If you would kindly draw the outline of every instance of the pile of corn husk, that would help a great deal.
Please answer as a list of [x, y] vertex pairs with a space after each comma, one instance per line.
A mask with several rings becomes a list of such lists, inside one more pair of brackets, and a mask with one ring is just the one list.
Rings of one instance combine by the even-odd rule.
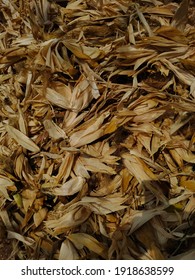
[[0, 233], [0, 258], [15, 259], [177, 259], [195, 259], [195, 173], [195, 101], [195, 29], [192, 25], [192, 16], [194, 1], [132, 0], [78, 0], [66, 1], [38, 0], [34, 1], [22, 0], [0, 0]]

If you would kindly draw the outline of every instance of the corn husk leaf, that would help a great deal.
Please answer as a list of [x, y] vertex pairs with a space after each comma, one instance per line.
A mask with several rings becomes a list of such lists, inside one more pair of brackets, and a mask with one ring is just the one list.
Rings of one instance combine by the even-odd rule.
[[142, 185], [150, 190], [158, 199], [166, 204], [167, 204], [167, 200], [166, 198], [158, 186], [158, 182], [157, 184], [156, 182], [158, 178], [155, 175], [145, 164], [142, 160], [132, 155], [133, 156], [127, 155], [129, 154], [124, 154], [123, 156], [125, 165], [130, 172], [132, 174], [135, 176], [139, 183], [142, 183]]
[[9, 200], [12, 200], [9, 196], [7, 189], [8, 187], [13, 186], [14, 186], [14, 182], [7, 178], [3, 176], [0, 176], [0, 189], [1, 195], [2, 193], [4, 197]]
[[185, 180], [187, 181], [183, 181], [181, 182], [181, 186], [182, 186], [193, 192], [195, 191], [195, 181], [193, 180]]
[[67, 138], [65, 131], [63, 130], [57, 125], [52, 121], [50, 120], [45, 120], [43, 123], [44, 126], [46, 131], [48, 132], [50, 137], [56, 140], [62, 138]]
[[124, 215], [124, 216], [121, 222], [120, 226], [125, 229], [130, 231], [130, 233], [132, 233], [142, 226], [144, 224], [150, 220], [157, 215], [159, 215], [163, 213], [163, 210], [161, 209], [157, 210], [155, 210], [139, 211], [129, 210], [131, 211], [130, 217], [128, 214]]
[[18, 130], [13, 127], [9, 125], [7, 125], [5, 126], [6, 130], [10, 136], [11, 137], [20, 145], [26, 149], [36, 153], [40, 151], [39, 147], [28, 137], [24, 134]]
[[43, 186], [44, 192], [50, 193], [54, 195], [61, 196], [66, 196], [73, 195], [81, 190], [84, 185], [86, 181], [83, 177], [75, 177], [77, 178], [73, 178], [64, 183], [63, 185], [59, 187], [55, 187], [55, 188], [51, 186], [51, 188], [47, 188], [47, 184], [44, 188]]
[[70, 107], [70, 102], [68, 98], [69, 97], [64, 94], [58, 92], [53, 89], [49, 88], [47, 88], [46, 94], [46, 98], [53, 104], [65, 109], [69, 109]]
[[41, 208], [40, 210], [33, 215], [33, 218], [35, 226], [38, 227], [42, 222], [45, 218], [47, 214], [48, 210], [45, 208]]
[[93, 237], [87, 234], [83, 233], [74, 233], [76, 234], [72, 234], [67, 237], [75, 246], [78, 249], [83, 249], [81, 248], [86, 247], [90, 250], [103, 257], [103, 258], [107, 258], [106, 257], [105, 247]]
[[183, 0], [180, 5], [175, 14], [173, 18], [172, 25], [177, 27], [181, 29], [182, 30], [183, 30], [187, 21], [188, 10], [190, 1], [188, 0]]
[[116, 196], [116, 198], [113, 194], [113, 196], [106, 198], [89, 197], [85, 197], [81, 199], [81, 204], [88, 207], [91, 211], [97, 214], [104, 215], [117, 211], [121, 210], [126, 208], [126, 206], [121, 205], [125, 202], [126, 198], [124, 197]]
[[34, 240], [28, 237], [25, 237], [20, 234], [9, 230], [8, 233], [8, 239], [12, 239], [13, 238], [19, 241], [20, 241], [25, 244], [29, 246], [33, 246], [34, 242]]
[[79, 256], [71, 241], [70, 242], [67, 238], [61, 245], [59, 255], [59, 260], [75, 260], [79, 259]]
[[66, 210], [69, 210], [65, 212], [61, 218], [53, 220], [51, 219], [45, 222], [47, 227], [49, 228], [53, 228], [56, 231], [61, 231], [61, 229], [68, 228], [69, 228], [80, 225], [81, 224], [88, 218], [91, 213], [91, 211], [81, 206], [75, 206]]
[[83, 129], [74, 133], [70, 136], [70, 142], [71, 146], [75, 147], [79, 147], [92, 142], [96, 140], [102, 136], [103, 134], [103, 129], [101, 126], [104, 120], [109, 114], [105, 113], [106, 114], [102, 114], [98, 119], [93, 119], [90, 123], [88, 128], [87, 129]]
[[96, 158], [92, 158], [81, 156], [80, 159], [81, 162], [86, 169], [86, 170], [94, 172], [98, 172], [110, 174], [116, 174], [116, 171], [115, 173], [114, 169], [107, 165], [103, 163], [98, 159]]

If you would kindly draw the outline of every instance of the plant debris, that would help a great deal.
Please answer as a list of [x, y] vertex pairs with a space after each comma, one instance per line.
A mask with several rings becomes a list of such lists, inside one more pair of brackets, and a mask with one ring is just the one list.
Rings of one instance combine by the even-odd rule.
[[58, 0], [12, 1], [0, 0], [0, 259], [58, 259], [63, 260], [104, 259], [134, 259], [138, 260], [171, 259], [193, 259], [195, 255], [195, 225], [194, 221], [195, 205], [195, 114], [195, 31], [192, 15], [195, 11], [194, 1], [120, 0], [115, 1], [101, 0], [74, 0], [64, 1]]

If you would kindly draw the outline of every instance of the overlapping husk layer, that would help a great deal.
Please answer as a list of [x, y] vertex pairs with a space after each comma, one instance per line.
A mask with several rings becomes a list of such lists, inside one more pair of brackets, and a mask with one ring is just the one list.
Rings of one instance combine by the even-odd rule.
[[9, 259], [185, 259], [193, 259], [195, 255], [195, 225], [194, 221], [195, 201], [195, 129], [195, 77], [195, 54], [194, 1], [167, 1], [159, 0], [135, 1], [127, 0], [57, 1], [38, 0], [34, 1], [0, 0], [0, 258]]

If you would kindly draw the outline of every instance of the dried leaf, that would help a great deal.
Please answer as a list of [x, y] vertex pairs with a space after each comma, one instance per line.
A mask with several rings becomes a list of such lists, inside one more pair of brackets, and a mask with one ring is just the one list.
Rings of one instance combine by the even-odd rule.
[[87, 220], [91, 213], [91, 210], [88, 209], [82, 206], [80, 206], [74, 205], [74, 206], [66, 210], [66, 211], [60, 218], [52, 220], [52, 219], [47, 220], [45, 223], [48, 228], [53, 228], [55, 232], [60, 232], [64, 230], [64, 228], [69, 228], [77, 226], [81, 224], [86, 220]]
[[106, 258], [106, 252], [104, 245], [103, 245], [99, 242], [93, 237], [87, 234], [83, 233], [76, 233], [69, 235], [67, 238], [74, 244], [76, 248], [81, 249], [84, 247], [86, 247], [90, 250], [103, 257], [104, 258]]
[[32, 190], [26, 189], [27, 190], [23, 190], [21, 196], [22, 194], [22, 199], [23, 205], [25, 212], [27, 212], [29, 208], [30, 207], [31, 207], [36, 198], [36, 192]]
[[33, 218], [35, 226], [38, 227], [42, 222], [45, 218], [47, 214], [48, 211], [47, 208], [41, 208], [40, 210], [33, 215]]
[[52, 121], [50, 120], [47, 120], [43, 121], [43, 126], [44, 124], [45, 129], [49, 134], [50, 137], [56, 140], [62, 138], [67, 138], [65, 131], [62, 129]]
[[172, 25], [182, 29], [184, 29], [185, 26], [187, 21], [188, 10], [190, 1], [188, 0], [183, 0], [180, 5], [175, 14], [173, 18]]
[[136, 4], [136, 10], [140, 20], [144, 26], [148, 33], [150, 37], [151, 35], [152, 37], [153, 33], [150, 27], [143, 14], [138, 8]]
[[53, 104], [65, 109], [70, 109], [70, 102], [68, 98], [68, 93], [67, 95], [63, 93], [64, 94], [58, 92], [53, 89], [49, 88], [47, 88], [46, 93], [46, 98]]
[[158, 179], [155, 175], [145, 164], [142, 160], [132, 155], [126, 154], [124, 154], [123, 157], [124, 164], [130, 172], [131, 174], [135, 176], [139, 183], [141, 183], [143, 187], [145, 187], [151, 191], [157, 198], [165, 204], [167, 205], [167, 199], [162, 192], [158, 185]]
[[155, 33], [159, 35], [168, 39], [173, 40], [176, 42], [183, 44], [187, 44], [188, 42], [187, 38], [186, 37], [181, 31], [174, 27], [168, 26], [161, 26], [160, 28], [155, 31]]
[[70, 137], [70, 145], [74, 147], [80, 147], [86, 144], [88, 144], [96, 140], [102, 136], [103, 134], [103, 129], [101, 126], [104, 120], [108, 117], [109, 113], [105, 113], [100, 116], [100, 117], [96, 119], [95, 118], [89, 123], [87, 123], [85, 124], [89, 126], [85, 129], [82, 129], [73, 133]]
[[119, 197], [113, 195], [113, 196], [105, 198], [89, 197], [83, 197], [81, 200], [81, 204], [88, 208], [93, 212], [100, 215], [104, 215], [117, 211], [121, 210], [126, 208], [126, 206], [120, 205], [125, 202], [126, 198], [125, 197], [117, 196]]
[[67, 239], [61, 244], [59, 256], [59, 260], [75, 260], [79, 259], [79, 255], [76, 250], [72, 243]]
[[14, 186], [14, 182], [7, 178], [1, 175], [0, 176], [0, 193], [2, 193], [5, 198], [11, 201], [12, 200], [9, 196], [7, 189], [7, 187]]
[[184, 180], [186, 181], [182, 181], [180, 185], [183, 187], [184, 187], [193, 192], [195, 191], [195, 181], [193, 180]]
[[130, 234], [131, 234], [143, 225], [154, 217], [163, 213], [163, 209], [148, 210], [140, 211], [130, 209], [130, 214], [128, 211], [124, 216], [120, 224], [120, 225], [123, 229], [128, 230]]
[[84, 185], [86, 181], [83, 177], [75, 177], [77, 178], [73, 178], [64, 183], [63, 185], [59, 187], [55, 187], [47, 188], [47, 184], [45, 187], [43, 185], [44, 192], [51, 193], [49, 194], [60, 196], [67, 196], [72, 195], [80, 191]]
[[10, 136], [11, 137], [20, 145], [26, 149], [36, 153], [40, 151], [39, 147], [28, 137], [24, 134], [18, 130], [13, 127], [9, 125], [5, 125], [6, 130]]
[[100, 185], [98, 189], [94, 191], [93, 190], [90, 194], [90, 196], [97, 196], [95, 197], [101, 196], [105, 196], [114, 192], [121, 186], [121, 182], [122, 180], [121, 176], [118, 176], [116, 175], [113, 180], [109, 180], [109, 179], [104, 181], [101, 176], [101, 178], [102, 180]]
[[111, 174], [116, 174], [116, 173], [113, 168], [112, 168], [109, 166], [103, 163], [98, 159], [96, 158], [92, 158], [81, 156], [80, 159], [81, 162], [86, 169], [86, 170], [94, 172], [97, 172]]
[[7, 230], [8, 234], [7, 238], [10, 239], [14, 238], [15, 239], [22, 242], [23, 243], [29, 246], [33, 246], [34, 242], [35, 241], [31, 238], [22, 236], [21, 234], [8, 230], [8, 232]]

